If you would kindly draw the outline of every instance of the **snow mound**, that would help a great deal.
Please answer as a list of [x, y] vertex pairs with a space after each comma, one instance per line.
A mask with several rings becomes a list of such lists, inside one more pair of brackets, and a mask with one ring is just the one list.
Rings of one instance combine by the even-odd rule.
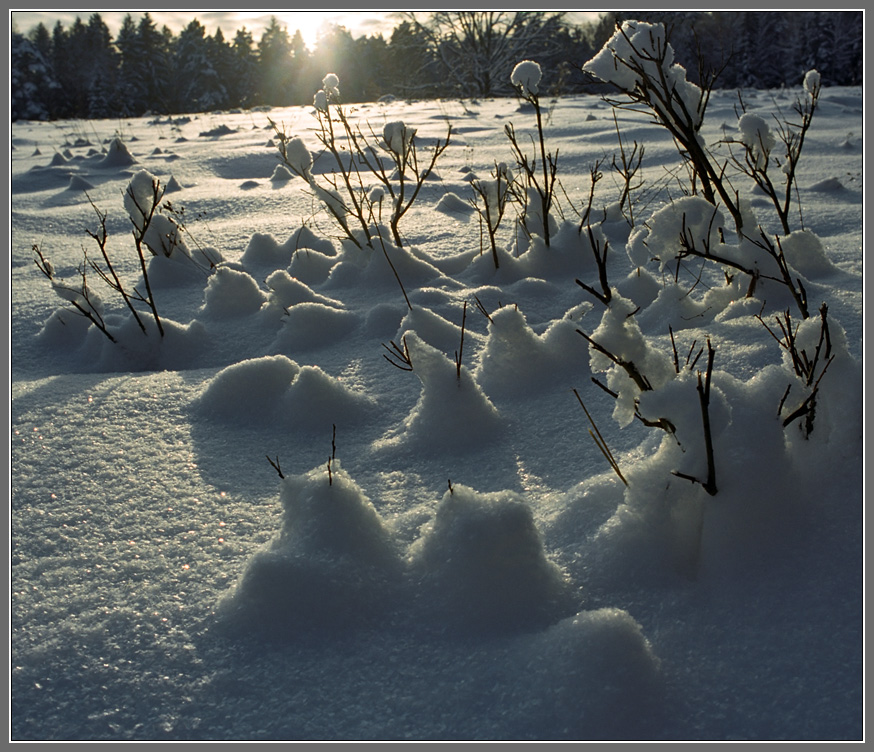
[[320, 284], [326, 280], [337, 260], [332, 249], [331, 254], [326, 254], [321, 251], [307, 247], [302, 247], [296, 249], [287, 270], [290, 275], [309, 285]]
[[391, 601], [402, 570], [402, 560], [391, 532], [361, 489], [334, 458], [329, 466], [318, 467], [303, 475], [283, 478], [280, 498], [283, 508], [281, 530], [267, 546], [252, 557], [235, 588], [219, 605], [219, 613], [233, 628], [260, 632], [277, 639], [288, 639], [308, 634], [319, 635], [360, 627], [377, 621]]
[[339, 301], [316, 293], [307, 285], [284, 270], [277, 270], [266, 278], [265, 283], [268, 288], [268, 304], [286, 313], [288, 308], [300, 303], [313, 302], [339, 309], [343, 308], [343, 304]]
[[444, 494], [432, 522], [428, 523], [421, 538], [411, 547], [410, 568], [419, 581], [418, 590], [428, 618], [471, 632], [509, 632], [545, 626], [566, 615], [571, 607], [572, 599], [562, 570], [548, 558], [530, 508], [520, 496], [512, 492], [479, 493], [466, 486], [456, 485]]
[[[440, 351], [452, 353], [458, 350], [461, 343], [462, 333], [461, 327], [451, 322], [429, 309], [418, 306], [414, 306], [403, 318], [396, 336], [396, 341], [400, 341], [407, 331], [415, 331], [418, 336], [427, 343]], [[476, 333], [466, 330], [464, 336], [469, 348], [481, 337]], [[459, 322], [462, 316], [459, 312]]]
[[136, 161], [129, 151], [127, 147], [121, 139], [115, 138], [110, 143], [106, 154], [98, 164], [99, 167], [106, 168], [117, 168], [128, 167], [136, 163]]
[[214, 128], [206, 131], [198, 133], [200, 137], [209, 138], [217, 138], [237, 132], [236, 129], [232, 128], [225, 124], [222, 124]]
[[82, 177], [77, 175], [70, 176], [69, 184], [65, 190], [69, 193], [73, 193], [77, 194], [86, 192], [94, 189], [94, 185]]
[[[338, 263], [331, 271], [328, 284], [334, 286], [366, 285], [380, 288], [391, 287], [398, 288], [398, 276], [407, 290], [433, 285], [445, 278], [442, 272], [422, 253], [406, 247], [397, 247], [386, 240], [379, 248], [359, 248], [349, 243], [345, 243]], [[383, 228], [383, 236], [387, 238], [389, 231]]]
[[294, 176], [290, 170], [284, 165], [280, 164], [275, 167], [270, 179], [273, 183], [278, 183], [290, 181]]
[[[282, 245], [271, 235], [263, 233], [254, 233], [251, 237], [246, 249], [239, 260], [243, 265], [268, 266], [274, 269], [285, 268], [289, 266], [297, 252], [304, 249], [308, 249], [326, 256], [336, 256], [336, 250], [331, 241], [316, 236], [307, 226], [303, 225], [293, 232]], [[308, 284], [310, 280], [304, 279]]]
[[333, 344], [351, 334], [358, 326], [359, 318], [356, 313], [319, 302], [302, 302], [290, 307], [287, 314], [282, 321], [282, 326], [273, 343], [272, 347], [276, 350], [290, 353], [323, 347]]
[[414, 332], [410, 331], [401, 336], [401, 345], [406, 347], [413, 371], [422, 383], [422, 392], [417, 403], [398, 429], [379, 441], [376, 446], [390, 447], [402, 443], [419, 443], [430, 448], [438, 447], [442, 450], [458, 452], [481, 447], [494, 441], [499, 435], [502, 424], [501, 416], [477, 383], [466, 366], [457, 369], [456, 364], [438, 350], [425, 342]]
[[435, 206], [435, 210], [454, 216], [460, 215], [465, 217], [473, 213], [474, 209], [468, 202], [461, 198], [455, 193], [449, 192], [442, 197]]
[[148, 273], [150, 285], [154, 289], [166, 289], [190, 286], [203, 286], [204, 279], [208, 279], [212, 272], [213, 268], [222, 262], [222, 255], [217, 249], [206, 246], [199, 248], [193, 252], [179, 252], [178, 247], [169, 256], [157, 255], [148, 259]]
[[600, 608], [571, 616], [526, 640], [530, 657], [528, 691], [537, 696], [548, 717], [541, 721], [545, 727], [564, 730], [563, 735], [573, 739], [647, 739], [659, 717], [664, 694], [662, 685], [661, 664], [641, 626], [627, 611], [615, 608]]
[[267, 295], [261, 290], [253, 277], [247, 273], [221, 264], [210, 277], [204, 291], [204, 303], [202, 310], [205, 314], [221, 318], [243, 317], [258, 312], [267, 299]]
[[287, 244], [280, 245], [274, 237], [269, 234], [256, 232], [251, 237], [245, 250], [240, 259], [240, 263], [246, 266], [251, 265], [265, 266], [270, 264], [274, 268], [279, 268], [287, 265], [291, 258], [291, 250]]
[[299, 364], [283, 355], [274, 355], [241, 361], [225, 368], [212, 378], [198, 401], [199, 410], [211, 416], [245, 423], [267, 419], [272, 414], [285, 395], [290, 385], [300, 371]]
[[535, 395], [558, 374], [565, 373], [571, 368], [578, 369], [585, 368], [587, 356], [585, 344], [577, 333], [575, 324], [570, 319], [560, 319], [552, 323], [543, 335], [537, 335], [528, 324], [523, 313], [515, 307], [506, 306], [493, 312], [488, 325], [488, 337], [475, 373], [476, 379], [489, 395], [514, 396]]
[[180, 370], [195, 367], [209, 340], [207, 331], [203, 324], [196, 320], [184, 325], [163, 317], [160, 319], [164, 334], [160, 334], [153, 318], [140, 312], [139, 316], [146, 331], [143, 331], [132, 316], [125, 316], [116, 324], [113, 317], [107, 317], [107, 323], [117, 343], [111, 342], [93, 326], [89, 328], [81, 351], [84, 362], [98, 372]]
[[211, 418], [246, 425], [268, 422], [306, 430], [321, 430], [334, 424], [352, 424], [364, 419], [375, 405], [374, 400], [365, 394], [354, 391], [316, 366], [300, 366], [285, 355], [272, 355], [245, 360], [222, 369], [210, 381], [197, 402], [198, 411]]
[[799, 230], [781, 239], [781, 246], [787, 260], [792, 267], [806, 277], [810, 279], [836, 272], [837, 268], [828, 258], [820, 238], [812, 232], [805, 230]]
[[829, 177], [816, 182], [809, 187], [809, 190], [822, 193], [840, 193], [846, 190], [844, 186], [838, 178], [834, 177]]
[[[592, 240], [605, 246], [606, 239], [600, 227], [580, 228], [575, 222], [564, 222], [552, 229], [552, 238], [548, 247], [540, 236], [534, 235], [526, 252], [519, 257], [517, 265], [519, 274], [523, 277], [533, 277], [543, 279], [564, 279], [575, 276], [582, 276], [594, 268], [592, 248]], [[592, 233], [590, 238], [588, 230]]]

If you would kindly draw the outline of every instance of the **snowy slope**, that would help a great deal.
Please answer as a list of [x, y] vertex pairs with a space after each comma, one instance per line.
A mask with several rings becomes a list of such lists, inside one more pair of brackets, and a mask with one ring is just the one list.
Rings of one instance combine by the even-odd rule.
[[[503, 126], [533, 135], [533, 115], [515, 100], [395, 102], [350, 107], [349, 117], [381, 133], [383, 124], [404, 120], [426, 150], [453, 125], [451, 142], [400, 228], [405, 247], [388, 246], [403, 292], [382, 250], [350, 248], [301, 179], [282, 172], [270, 118], [318, 153], [313, 108], [133, 120], [13, 124], [11, 151], [11, 738], [16, 739], [860, 739], [863, 733], [862, 318], [862, 93], [861, 89], [825, 89], [802, 157], [798, 184], [807, 234], [796, 239], [793, 261], [810, 298], [816, 337], [819, 305], [826, 301], [835, 359], [823, 378], [814, 431], [805, 440], [796, 422], [783, 429], [776, 408], [792, 374], [769, 329], [792, 303], [778, 285], [764, 285], [749, 299], [714, 266], [688, 265], [679, 274], [625, 250], [632, 228], [613, 207], [601, 227], [609, 243], [610, 311], [574, 281], [598, 282], [590, 251], [573, 230], [589, 190], [590, 167], [602, 159], [595, 208], [610, 207], [619, 194], [610, 159], [618, 150], [612, 109], [594, 97], [565, 98], [549, 105], [546, 143], [558, 156], [565, 224], [548, 248], [523, 242], [509, 219], [499, 230], [504, 263], [496, 270], [471, 203], [471, 176], [487, 179], [496, 162], [513, 161]], [[167, 334], [143, 336], [113, 293], [89, 272], [118, 345], [71, 312], [33, 262], [35, 243], [61, 278], [75, 282], [84, 252], [97, 259], [95, 206], [106, 214], [107, 246], [129, 288], [142, 283], [123, 192], [142, 169], [158, 179], [185, 223], [188, 254], [152, 258], [149, 275]], [[694, 376], [707, 362], [673, 373], [669, 325], [682, 361], [710, 338], [715, 349], [712, 404], [718, 494], [672, 473], [702, 474], [702, 450], [634, 420], [626, 384], [617, 402], [591, 381], [615, 379], [577, 330], [618, 348], [633, 339], [665, 382], [640, 409], [669, 411], [690, 436], [701, 430]], [[618, 112], [623, 142], [644, 144], [643, 185], [634, 195], [638, 229], [681, 192], [680, 160], [668, 134], [639, 114]], [[736, 92], [715, 92], [703, 131], [709, 145], [737, 132]], [[789, 112], [798, 91], [745, 93], [751, 112]], [[627, 488], [595, 445], [576, 388], [628, 482]], [[754, 212], [771, 234], [779, 229], [764, 197], [742, 184]], [[413, 371], [392, 367], [399, 350], [405, 341]], [[327, 160], [318, 158], [312, 174], [323, 180]]]

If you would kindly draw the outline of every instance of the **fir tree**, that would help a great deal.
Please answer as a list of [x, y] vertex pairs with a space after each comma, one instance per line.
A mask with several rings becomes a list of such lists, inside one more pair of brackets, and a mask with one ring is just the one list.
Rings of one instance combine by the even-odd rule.
[[[51, 62], [31, 35], [30, 38], [13, 30], [10, 42], [10, 111], [12, 122], [20, 119], [41, 120], [49, 119], [51, 115], [51, 96], [59, 87], [54, 78]], [[47, 29], [41, 24], [43, 30], [47, 33]]]
[[236, 32], [231, 48], [232, 71], [227, 80], [230, 99], [239, 106], [250, 106], [256, 101], [258, 81], [258, 59], [254, 47], [252, 33], [243, 27]]
[[280, 26], [276, 17], [271, 17], [268, 27], [263, 34], [258, 44], [258, 87], [260, 102], [283, 107], [292, 104], [292, 98], [294, 75], [291, 40], [285, 27]]

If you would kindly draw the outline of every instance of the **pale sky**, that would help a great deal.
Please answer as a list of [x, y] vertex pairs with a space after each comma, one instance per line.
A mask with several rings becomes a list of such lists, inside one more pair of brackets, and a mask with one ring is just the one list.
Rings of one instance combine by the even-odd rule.
[[[177, 35], [192, 19], [197, 18], [211, 36], [220, 27], [226, 40], [231, 41], [237, 29], [245, 26], [252, 34], [255, 41], [259, 40], [271, 17], [276, 16], [280, 23], [286, 27], [290, 34], [299, 29], [305, 41], [311, 49], [315, 44], [321, 28], [326, 25], [342, 25], [355, 37], [382, 33], [387, 40], [398, 21], [401, 11], [221, 11], [212, 10], [198, 11], [160, 11], [148, 11], [159, 28], [165, 25]], [[42, 21], [50, 32], [59, 20], [66, 29], [70, 27], [78, 16], [85, 24], [94, 12], [99, 12], [114, 38], [117, 34], [125, 15], [130, 12], [136, 23], [146, 11], [71, 11], [66, 10], [44, 11], [11, 10], [11, 20], [19, 32], [26, 33]], [[597, 12], [568, 12], [570, 21], [581, 21], [597, 16]]]
[[[259, 11], [158, 11], [147, 11], [159, 28], [166, 25], [177, 35], [194, 17], [198, 19], [210, 35], [220, 27], [226, 39], [231, 40], [237, 29], [246, 26], [257, 42], [273, 15], [292, 33], [299, 29], [308, 45], [313, 46], [323, 25], [335, 24], [344, 26], [355, 36], [383, 33], [388, 38], [396, 22], [391, 11]], [[18, 31], [25, 33], [42, 21], [50, 32], [59, 20], [68, 29], [78, 16], [85, 24], [94, 12], [99, 12], [114, 38], [128, 12], [137, 23], [146, 11], [22, 11], [12, 10], [11, 18]]]

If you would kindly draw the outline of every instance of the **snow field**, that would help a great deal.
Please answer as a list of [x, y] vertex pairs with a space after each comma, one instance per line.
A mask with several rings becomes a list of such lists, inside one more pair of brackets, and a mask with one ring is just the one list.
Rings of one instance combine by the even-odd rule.
[[[298, 178], [276, 181], [265, 113], [211, 115], [208, 123], [137, 120], [95, 153], [49, 158], [64, 125], [14, 124], [12, 163], [12, 734], [19, 739], [345, 739], [854, 738], [860, 734], [862, 350], [860, 137], [861, 91], [824, 92], [799, 179], [807, 231], [792, 233], [783, 244], [815, 307], [828, 300], [833, 361], [822, 381], [814, 431], [808, 440], [777, 418], [777, 406], [793, 375], [791, 362], [764, 326], [791, 303], [778, 285], [762, 284], [751, 299], [740, 279], [727, 284], [720, 270], [671, 270], [678, 215], [699, 231], [712, 227], [699, 201], [678, 197], [663, 176], [672, 152], [660, 131], [629, 115], [627, 137], [647, 140], [646, 177], [634, 230], [613, 207], [601, 225], [615, 297], [606, 309], [573, 282], [578, 277], [594, 285], [591, 247], [573, 219], [557, 220], [552, 242], [520, 242], [508, 222], [498, 270], [481, 245], [467, 177], [508, 156], [501, 124], [531, 125], [510, 101], [361, 106], [354, 116], [377, 123], [409, 123], [426, 144], [453, 122], [457, 136], [402, 227], [406, 245], [362, 250], [343, 243]], [[143, 281], [132, 256], [122, 193], [141, 173], [182, 187], [168, 196], [185, 207], [191, 238], [148, 261], [166, 334], [145, 336], [113, 297], [102, 296], [116, 345], [65, 307], [32, 264], [31, 243], [38, 242], [62, 278], [75, 280], [86, 225], [95, 219], [81, 186], [106, 213], [114, 257], [131, 286]], [[555, 104], [547, 130], [569, 196], [580, 202], [588, 189], [586, 164], [616, 149], [613, 116], [599, 103], [580, 97]], [[677, 472], [701, 478], [706, 464], [697, 383], [697, 368], [673, 368], [669, 324], [682, 360], [711, 338], [715, 351], [710, 410], [719, 492], [713, 497]], [[642, 393], [616, 363], [590, 348], [577, 330], [644, 369], [653, 388]], [[578, 390], [629, 484], [625, 487], [597, 448], [572, 389]], [[708, 140], [735, 117], [731, 92], [713, 94]], [[269, 116], [295, 125], [306, 145], [314, 145], [308, 107]], [[413, 373], [394, 368], [382, 356], [389, 342], [406, 349]], [[798, 328], [799, 343], [811, 351], [821, 331], [815, 317]], [[654, 420], [670, 414], [676, 436], [642, 426], [635, 413]], [[750, 210], [766, 222], [767, 208], [750, 192]], [[590, 382], [594, 375], [617, 394], [615, 401]], [[395, 125], [384, 136], [391, 146], [405, 137]], [[754, 252], [729, 238], [725, 253]], [[616, 200], [605, 184], [599, 207]]]

